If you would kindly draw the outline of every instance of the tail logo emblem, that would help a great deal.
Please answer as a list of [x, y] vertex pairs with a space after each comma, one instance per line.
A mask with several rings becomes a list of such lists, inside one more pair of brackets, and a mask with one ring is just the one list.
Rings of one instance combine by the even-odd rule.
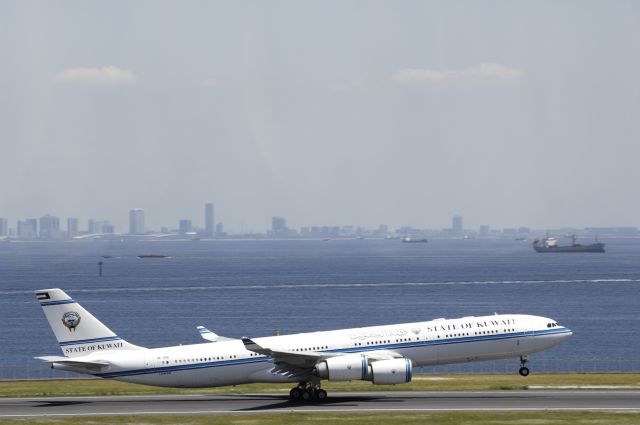
[[62, 321], [65, 327], [66, 326], [69, 330], [70, 331], [75, 331], [76, 327], [80, 324], [81, 319], [80, 315], [76, 312], [72, 311], [68, 312], [66, 312], [62, 317]]

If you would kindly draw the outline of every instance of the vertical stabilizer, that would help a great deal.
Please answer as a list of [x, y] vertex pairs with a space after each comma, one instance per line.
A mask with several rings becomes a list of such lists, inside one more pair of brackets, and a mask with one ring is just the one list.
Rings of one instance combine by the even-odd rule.
[[36, 296], [65, 356], [72, 357], [85, 355], [95, 352], [118, 350], [133, 350], [143, 348], [131, 344], [123, 340], [79, 304], [60, 289], [55, 288], [36, 291]]

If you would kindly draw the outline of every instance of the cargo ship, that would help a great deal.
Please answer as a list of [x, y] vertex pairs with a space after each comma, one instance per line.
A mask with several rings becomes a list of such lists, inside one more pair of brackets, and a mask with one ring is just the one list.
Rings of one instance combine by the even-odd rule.
[[556, 253], [554, 252], [563, 253], [581, 252], [598, 253], [604, 253], [605, 249], [604, 248], [605, 244], [597, 241], [592, 244], [584, 245], [576, 243], [576, 235], [572, 235], [572, 244], [565, 246], [558, 246], [555, 238], [547, 236], [541, 239], [536, 239], [533, 243], [533, 247], [536, 252], [543, 253]]

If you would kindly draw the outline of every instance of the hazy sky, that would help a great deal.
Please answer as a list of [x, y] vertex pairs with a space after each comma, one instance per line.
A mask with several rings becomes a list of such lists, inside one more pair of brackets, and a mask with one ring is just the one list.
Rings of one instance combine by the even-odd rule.
[[265, 231], [272, 215], [286, 216], [289, 226], [336, 224], [447, 227], [453, 214], [465, 216], [465, 227], [529, 225], [538, 228], [566, 226], [640, 226], [640, 1], [252, 1], [4, 1], [0, 2], [0, 216], [14, 220], [47, 214], [82, 218], [110, 219], [120, 231], [126, 231], [129, 208], [144, 207], [149, 227], [176, 226], [179, 218], [190, 218], [202, 226], [204, 202], [212, 201], [227, 230]]

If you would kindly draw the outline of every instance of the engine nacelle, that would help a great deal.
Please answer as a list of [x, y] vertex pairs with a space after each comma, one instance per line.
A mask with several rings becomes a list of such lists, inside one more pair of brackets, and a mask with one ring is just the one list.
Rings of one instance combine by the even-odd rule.
[[410, 359], [403, 358], [401, 359], [384, 360], [376, 361], [371, 363], [372, 379], [373, 384], [380, 385], [393, 385], [403, 383], [410, 382], [412, 378], [412, 363]]
[[317, 364], [316, 367], [318, 375], [321, 379], [327, 379], [331, 381], [339, 381], [362, 380], [367, 379], [368, 365], [366, 354], [351, 354], [348, 355], [333, 357], [327, 359]]

